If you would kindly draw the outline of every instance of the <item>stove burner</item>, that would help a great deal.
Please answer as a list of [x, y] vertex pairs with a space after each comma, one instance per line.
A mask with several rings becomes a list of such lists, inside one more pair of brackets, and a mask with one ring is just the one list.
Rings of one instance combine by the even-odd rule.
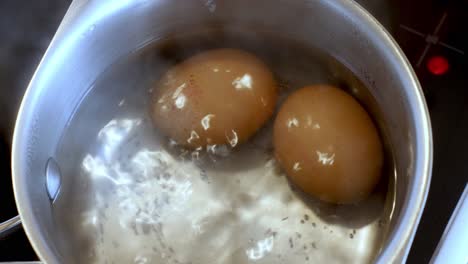
[[432, 34], [425, 34], [412, 28], [402, 24], [400, 24], [400, 27], [405, 30], [424, 39], [426, 43], [425, 47], [416, 64], [416, 67], [420, 67], [425, 58], [428, 53], [431, 46], [435, 45], [439, 45], [443, 47], [447, 48], [462, 55], [465, 54], [463, 50], [459, 49], [448, 44], [440, 40], [439, 33], [447, 18], [448, 14], [445, 10], [442, 16], [434, 30]]

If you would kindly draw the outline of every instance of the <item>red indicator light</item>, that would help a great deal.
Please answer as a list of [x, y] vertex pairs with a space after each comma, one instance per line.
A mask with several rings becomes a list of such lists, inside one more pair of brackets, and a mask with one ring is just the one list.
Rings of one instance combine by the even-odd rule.
[[449, 65], [448, 61], [445, 57], [439, 56], [433, 56], [428, 60], [426, 65], [429, 72], [433, 74], [434, 75], [442, 75], [446, 73], [449, 69]]

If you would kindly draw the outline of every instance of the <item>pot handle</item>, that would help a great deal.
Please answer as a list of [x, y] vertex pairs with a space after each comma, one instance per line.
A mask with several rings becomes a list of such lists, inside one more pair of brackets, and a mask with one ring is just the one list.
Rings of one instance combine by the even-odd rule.
[[5, 237], [9, 234], [15, 230], [20, 227], [21, 221], [20, 216], [18, 215], [4, 222], [0, 223], [0, 239], [4, 238]]

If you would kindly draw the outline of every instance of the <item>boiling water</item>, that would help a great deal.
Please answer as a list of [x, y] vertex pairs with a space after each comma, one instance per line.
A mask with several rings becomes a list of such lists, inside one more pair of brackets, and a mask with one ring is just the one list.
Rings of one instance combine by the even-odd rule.
[[307, 85], [325, 83], [336, 85], [346, 89], [360, 100], [378, 119], [378, 110], [362, 83], [337, 61], [311, 48], [306, 48], [295, 42], [265, 34], [215, 33], [214, 32], [172, 39], [142, 48], [122, 59], [110, 68], [96, 81], [82, 101], [63, 135], [57, 158], [62, 170], [63, 185], [61, 195], [54, 205], [55, 220], [66, 245], [72, 244], [73, 251], [62, 251], [67, 258], [75, 259], [77, 263], [187, 263], [198, 264], [221, 263], [365, 263], [373, 260], [385, 242], [393, 203], [393, 168], [388, 161], [383, 179], [369, 199], [357, 205], [339, 206], [326, 204], [303, 195], [291, 186], [272, 155], [272, 120], [251, 141], [235, 150], [220, 149], [214, 153], [186, 151], [167, 139], [154, 128], [149, 117], [150, 97], [153, 82], [171, 66], [200, 51], [220, 47], [240, 48], [254, 53], [266, 62], [274, 72], [281, 86], [281, 101], [293, 90]]

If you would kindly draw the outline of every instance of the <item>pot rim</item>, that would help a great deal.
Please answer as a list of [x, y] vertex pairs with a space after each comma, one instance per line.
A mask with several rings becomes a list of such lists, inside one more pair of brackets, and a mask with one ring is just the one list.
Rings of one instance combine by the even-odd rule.
[[[416, 133], [419, 138], [415, 138], [417, 149], [413, 150], [417, 153], [417, 158], [415, 162], [413, 188], [408, 190], [407, 196], [402, 207], [402, 213], [390, 235], [386, 246], [377, 257], [376, 263], [405, 263], [427, 200], [432, 175], [433, 153], [433, 143], [431, 122], [429, 112], [424, 97], [423, 91], [416, 74], [409, 61], [396, 41], [380, 22], [361, 6], [351, 1], [342, 1], [346, 5], [356, 14], [369, 21], [369, 26], [388, 47], [404, 69], [407, 74], [408, 80], [413, 89], [406, 89], [409, 94], [410, 107], [412, 108], [417, 118], [413, 121], [416, 125]], [[395, 255], [394, 252], [399, 252], [399, 255]]]
[[[414, 121], [418, 138], [415, 138], [417, 148], [413, 151], [417, 153], [414, 167], [413, 188], [409, 189], [399, 218], [389, 237], [386, 245], [376, 259], [377, 263], [405, 262], [407, 256], [426, 202], [431, 178], [433, 151], [432, 133], [428, 109], [423, 98], [423, 92], [415, 73], [405, 55], [396, 42], [382, 25], [362, 7], [353, 1], [343, 0], [337, 0], [331, 3], [335, 8], [345, 10], [372, 31], [375, 38], [388, 48], [388, 51], [397, 63], [402, 67], [401, 72], [406, 73], [406, 91], [410, 104], [411, 111], [416, 115]], [[12, 150], [12, 177], [15, 199], [19, 214], [22, 220], [24, 229], [32, 246], [41, 260], [47, 263], [57, 263], [58, 259], [54, 252], [40, 231], [39, 225], [34, 219], [34, 209], [29, 205], [25, 205], [28, 195], [25, 187], [27, 183], [24, 176], [27, 172], [23, 166], [26, 155], [18, 150], [24, 150], [27, 145], [26, 136], [31, 129], [31, 123], [34, 123], [34, 113], [29, 104], [38, 98], [41, 92], [36, 86], [36, 82], [46, 66], [48, 60], [52, 58], [66, 39], [65, 28], [75, 20], [79, 18], [80, 9], [85, 6], [84, 1], [75, 0], [70, 7], [59, 28], [29, 84], [19, 109], [14, 132]], [[96, 21], [111, 15], [112, 11], [101, 12], [97, 10], [92, 16]], [[118, 4], [113, 4], [113, 11], [121, 10], [132, 1], [123, 1]]]

